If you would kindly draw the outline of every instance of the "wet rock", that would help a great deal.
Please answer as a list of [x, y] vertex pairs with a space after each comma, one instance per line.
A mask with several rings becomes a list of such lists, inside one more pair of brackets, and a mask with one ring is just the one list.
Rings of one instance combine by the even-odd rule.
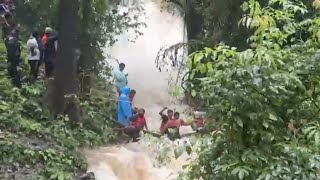
[[81, 180], [95, 180], [95, 176], [93, 172], [87, 172], [87, 173], [81, 176], [80, 179]]

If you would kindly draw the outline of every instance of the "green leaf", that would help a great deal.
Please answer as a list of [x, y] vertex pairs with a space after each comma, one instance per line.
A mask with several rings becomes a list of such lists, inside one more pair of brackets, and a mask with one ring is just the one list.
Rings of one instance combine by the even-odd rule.
[[191, 94], [194, 98], [195, 97], [197, 93], [195, 92], [197, 91], [193, 90], [192, 89]]
[[174, 154], [176, 159], [180, 157], [185, 151], [186, 150], [185, 146], [180, 146], [176, 148], [175, 147]]
[[190, 155], [192, 151], [192, 150], [191, 146], [186, 146], [186, 152]]
[[243, 127], [243, 123], [241, 119], [242, 118], [236, 117], [235, 116], [235, 120], [237, 124], [241, 127]]
[[269, 174], [267, 174], [265, 178], [265, 180], [270, 180], [271, 179], [271, 175]]
[[320, 132], [318, 131], [315, 135], [315, 145], [319, 146], [320, 144]]
[[269, 115], [269, 119], [275, 121], [277, 121], [278, 120], [276, 116], [270, 113]]
[[208, 72], [213, 72], [213, 64], [210, 62], [207, 63], [207, 67], [208, 71], [207, 69]]
[[268, 129], [269, 125], [267, 122], [263, 122], [263, 126], [267, 129]]
[[196, 53], [193, 60], [195, 64], [196, 63], [197, 63], [201, 61], [201, 60], [204, 56], [204, 54], [202, 53]]
[[207, 72], [207, 68], [206, 64], [201, 64], [199, 68], [201, 73], [203, 74]]
[[238, 174], [239, 179], [243, 180], [242, 179], [244, 178], [245, 174], [245, 170], [243, 169], [241, 169]]
[[58, 180], [65, 180], [65, 176], [64, 176], [63, 172], [59, 172], [58, 176]]

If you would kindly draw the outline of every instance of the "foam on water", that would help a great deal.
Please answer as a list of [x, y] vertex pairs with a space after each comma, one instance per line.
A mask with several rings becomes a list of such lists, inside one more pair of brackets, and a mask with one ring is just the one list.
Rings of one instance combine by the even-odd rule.
[[[159, 72], [154, 62], [158, 52], [161, 47], [175, 44], [184, 41], [184, 30], [183, 18], [176, 13], [175, 15], [160, 10], [159, 4], [149, 0], [144, 2], [145, 12], [145, 16], [142, 20], [147, 24], [147, 28], [141, 29], [144, 35], [140, 36], [135, 43], [128, 42], [128, 39], [135, 37], [133, 32], [128, 32], [121, 35], [118, 42], [112, 48], [106, 48], [106, 53], [126, 64], [126, 71], [128, 75], [129, 86], [137, 91], [133, 106], [142, 107], [146, 109], [146, 117], [149, 129], [158, 129], [161, 122], [158, 113], [164, 106], [181, 111], [183, 107], [170, 104], [172, 99], [168, 94], [168, 83], [169, 73]], [[97, 180], [153, 180], [176, 179], [169, 174], [173, 174], [178, 171], [186, 161], [187, 156], [183, 155], [180, 159], [171, 161], [166, 167], [155, 168], [155, 155], [152, 149], [148, 148], [141, 143], [133, 143], [124, 145], [105, 147], [94, 150], [88, 150], [84, 152], [87, 158], [90, 170], [94, 172]], [[185, 127], [183, 131], [190, 132], [190, 127]], [[109, 63], [116, 65], [112, 60], [106, 59]]]

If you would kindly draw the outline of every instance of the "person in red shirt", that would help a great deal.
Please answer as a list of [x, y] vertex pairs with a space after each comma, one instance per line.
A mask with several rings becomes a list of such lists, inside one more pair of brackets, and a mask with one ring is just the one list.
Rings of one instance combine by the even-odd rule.
[[169, 130], [167, 129], [175, 129], [176, 132], [173, 134], [169, 133], [168, 135], [169, 139], [173, 140], [177, 138], [180, 138], [181, 137], [179, 133], [179, 128], [182, 126], [187, 126], [191, 124], [189, 124], [184, 122], [184, 120], [180, 119], [180, 114], [179, 112], [175, 112], [174, 114], [174, 118], [173, 119], [169, 119], [165, 126], [164, 127], [161, 132], [163, 134], [167, 131]]
[[168, 130], [164, 131], [164, 128], [166, 124], [168, 121], [168, 116], [164, 115], [161, 116], [162, 121], [160, 127], [160, 132], [164, 132], [164, 134], [168, 134]]
[[166, 109], [167, 111], [167, 116], [169, 120], [172, 119], [173, 119], [173, 115], [174, 115], [172, 110], [171, 110], [166, 107], [164, 107], [159, 113], [160, 116], [165, 115], [163, 113]]
[[44, 47], [46, 44], [48, 39], [49, 33], [51, 33], [53, 30], [49, 27], [48, 26], [45, 30], [45, 34], [43, 36], [41, 40]]
[[130, 119], [131, 123], [130, 126], [129, 126], [124, 129], [124, 133], [125, 133], [131, 137], [132, 139], [133, 137], [133, 142], [137, 142], [138, 140], [140, 131], [144, 129], [145, 128], [148, 132], [148, 129], [145, 117], [145, 110], [143, 109], [139, 109], [138, 112], [138, 114], [133, 115]]
[[194, 111], [194, 119], [191, 125], [193, 130], [198, 132], [202, 129], [204, 128], [206, 122], [205, 118], [205, 114], [207, 113], [204, 112]]
[[[169, 120], [173, 119], [173, 111], [169, 109], [166, 107], [164, 107], [159, 113], [160, 117], [161, 115], [162, 122], [160, 126], [160, 130], [162, 133], [162, 130], [167, 122]], [[165, 114], [163, 113], [166, 109], [167, 111], [167, 115], [163, 115]]]

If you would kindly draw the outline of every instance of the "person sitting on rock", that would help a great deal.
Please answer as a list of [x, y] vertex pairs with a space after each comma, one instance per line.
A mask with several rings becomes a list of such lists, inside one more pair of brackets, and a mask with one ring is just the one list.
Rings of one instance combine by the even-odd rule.
[[145, 117], [145, 110], [143, 109], [139, 109], [138, 112], [138, 114], [133, 115], [130, 119], [130, 126], [124, 128], [124, 133], [130, 136], [133, 140], [133, 142], [137, 142], [138, 140], [140, 131], [144, 129], [145, 128], [148, 132], [148, 128]]

